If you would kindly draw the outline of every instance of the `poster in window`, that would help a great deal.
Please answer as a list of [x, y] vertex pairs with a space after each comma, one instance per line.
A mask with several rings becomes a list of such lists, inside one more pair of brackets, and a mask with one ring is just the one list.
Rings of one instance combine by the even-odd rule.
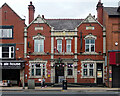
[[102, 78], [102, 71], [97, 71], [97, 76], [98, 78]]

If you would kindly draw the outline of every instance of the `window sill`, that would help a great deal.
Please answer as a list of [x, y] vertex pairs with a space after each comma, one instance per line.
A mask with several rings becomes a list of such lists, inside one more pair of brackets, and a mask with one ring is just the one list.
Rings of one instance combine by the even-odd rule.
[[83, 76], [80, 78], [95, 78], [95, 76]]
[[95, 52], [85, 52], [81, 54], [85, 55], [99, 55], [99, 53]]
[[[28, 78], [38, 78], [38, 79], [43, 77], [41, 76], [31, 76]], [[46, 79], [46, 76], [45, 77]]]
[[74, 76], [68, 76], [65, 78], [74, 78]]
[[32, 53], [30, 54], [32, 55], [47, 55], [43, 52], [34, 52]]
[[66, 53], [62, 52], [60, 53], [53, 53], [56, 55], [75, 55], [71, 52], [64, 52]]

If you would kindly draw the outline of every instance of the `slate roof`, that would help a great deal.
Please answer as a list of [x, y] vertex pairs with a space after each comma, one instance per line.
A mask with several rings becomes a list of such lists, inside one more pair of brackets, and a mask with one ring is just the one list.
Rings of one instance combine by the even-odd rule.
[[69, 30], [73, 30], [84, 20], [82, 19], [46, 19], [47, 23], [51, 26], [54, 27], [54, 30], [63, 30], [64, 29]]
[[104, 9], [108, 14], [110, 16], [120, 16], [120, 12], [117, 12], [118, 7], [104, 7]]

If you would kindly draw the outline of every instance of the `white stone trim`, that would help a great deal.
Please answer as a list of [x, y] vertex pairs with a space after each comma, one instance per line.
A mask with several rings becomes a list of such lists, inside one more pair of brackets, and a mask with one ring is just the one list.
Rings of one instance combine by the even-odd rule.
[[[42, 78], [42, 76], [43, 74], [41, 74], [41, 76], [31, 76], [31, 65], [32, 65], [32, 63], [45, 63], [45, 78], [47, 78], [47, 61], [43, 61], [43, 60], [33, 60], [33, 61], [29, 61], [29, 69], [30, 71], [29, 71], [30, 76], [29, 76], [30, 78]], [[43, 73], [43, 72], [42, 73]]]
[[28, 57], [27, 56], [27, 27], [24, 27], [24, 58]]
[[77, 37], [75, 37], [75, 53], [77, 53]]
[[99, 53], [95, 52], [84, 52], [81, 54], [86, 55], [99, 55]]
[[44, 39], [45, 41], [45, 37], [39, 34], [37, 36], [33, 36], [33, 40], [38, 39]]
[[60, 39], [63, 40], [63, 37], [56, 37], [56, 40]]
[[95, 39], [96, 41], [97, 37], [91, 34], [88, 35], [84, 37], [86, 38], [83, 39], [89, 39], [87, 38], [91, 39]]
[[73, 37], [65, 37], [65, 39], [71, 39], [72, 41]]

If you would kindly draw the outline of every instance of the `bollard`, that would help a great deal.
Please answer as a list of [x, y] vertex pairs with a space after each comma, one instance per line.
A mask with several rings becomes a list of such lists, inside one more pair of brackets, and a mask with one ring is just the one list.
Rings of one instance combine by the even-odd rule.
[[67, 80], [63, 80], [62, 84], [62, 88], [63, 90], [67, 90]]

